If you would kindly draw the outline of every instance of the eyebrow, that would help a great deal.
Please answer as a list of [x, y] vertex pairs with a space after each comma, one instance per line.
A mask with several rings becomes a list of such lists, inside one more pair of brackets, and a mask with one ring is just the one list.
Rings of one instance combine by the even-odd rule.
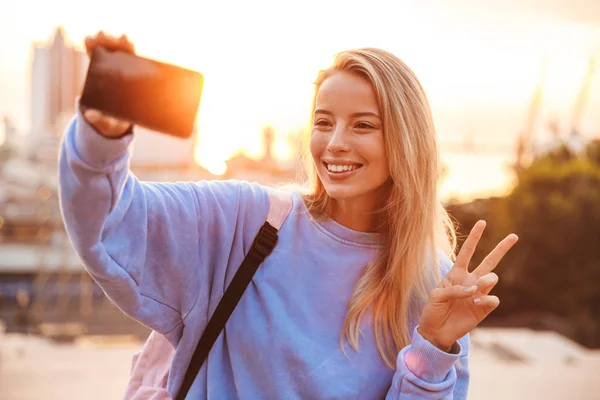
[[[354, 118], [359, 117], [374, 117], [380, 119], [380, 117], [378, 114], [371, 112], [357, 112], [359, 113], [354, 113], [350, 116]], [[319, 113], [328, 115], [333, 116], [333, 113], [327, 110], [321, 109], [315, 109], [315, 114]]]

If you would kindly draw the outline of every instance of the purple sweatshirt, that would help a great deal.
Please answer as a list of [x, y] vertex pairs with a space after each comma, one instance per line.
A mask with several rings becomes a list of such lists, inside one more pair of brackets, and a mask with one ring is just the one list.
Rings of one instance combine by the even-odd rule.
[[[364, 318], [361, 326], [362, 336], [358, 353], [347, 346], [345, 355], [340, 345], [340, 334], [350, 296], [364, 266], [376, 256], [380, 247], [378, 234], [353, 231], [331, 220], [317, 221], [309, 214], [301, 197], [294, 194], [292, 211], [280, 229], [278, 245], [257, 272], [212, 350], [189, 392], [188, 399], [466, 399], [468, 386], [468, 335], [458, 341], [458, 354], [448, 354], [436, 348], [418, 333], [416, 317], [409, 322], [413, 341], [398, 353], [395, 371], [386, 366], [378, 353], [370, 319]], [[196, 344], [208, 320], [266, 218], [269, 202], [267, 192], [260, 185], [237, 181], [162, 183], [140, 182], [128, 169], [133, 134], [120, 139], [107, 139], [95, 132], [79, 114], [65, 133], [60, 156], [60, 204], [68, 233], [87, 270], [110, 298], [124, 313], [166, 336], [176, 347], [168, 384], [171, 394], [179, 387]], [[451, 261], [444, 259], [442, 269], [446, 273]]]

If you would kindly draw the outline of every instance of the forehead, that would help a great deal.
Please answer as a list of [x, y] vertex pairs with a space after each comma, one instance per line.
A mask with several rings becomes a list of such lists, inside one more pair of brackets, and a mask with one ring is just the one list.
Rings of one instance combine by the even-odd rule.
[[333, 74], [324, 80], [319, 89], [316, 98], [316, 108], [325, 109], [332, 112], [355, 111], [365, 112], [369, 111], [374, 113], [378, 113], [378, 104], [376, 95], [372, 86], [368, 80], [360, 75], [342, 71], [338, 71]]

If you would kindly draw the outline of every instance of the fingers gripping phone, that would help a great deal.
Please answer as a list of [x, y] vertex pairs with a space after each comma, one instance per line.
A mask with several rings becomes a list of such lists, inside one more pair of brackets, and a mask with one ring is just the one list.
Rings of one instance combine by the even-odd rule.
[[82, 106], [96, 109], [108, 115], [160, 132], [187, 139], [193, 134], [203, 86], [203, 75], [198, 72], [134, 55], [123, 51], [112, 51], [102, 47], [96, 47], [92, 53], [80, 102]]

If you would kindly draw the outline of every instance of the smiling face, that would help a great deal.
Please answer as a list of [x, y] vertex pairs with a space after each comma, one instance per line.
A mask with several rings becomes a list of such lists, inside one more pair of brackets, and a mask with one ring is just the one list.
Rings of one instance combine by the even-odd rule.
[[381, 207], [383, 187], [390, 177], [389, 167], [384, 142], [382, 119], [374, 89], [368, 80], [356, 74], [341, 71], [337, 71], [323, 81], [316, 94], [310, 149], [318, 175], [329, 197], [338, 202], [353, 202], [353, 208], [366, 208]]

